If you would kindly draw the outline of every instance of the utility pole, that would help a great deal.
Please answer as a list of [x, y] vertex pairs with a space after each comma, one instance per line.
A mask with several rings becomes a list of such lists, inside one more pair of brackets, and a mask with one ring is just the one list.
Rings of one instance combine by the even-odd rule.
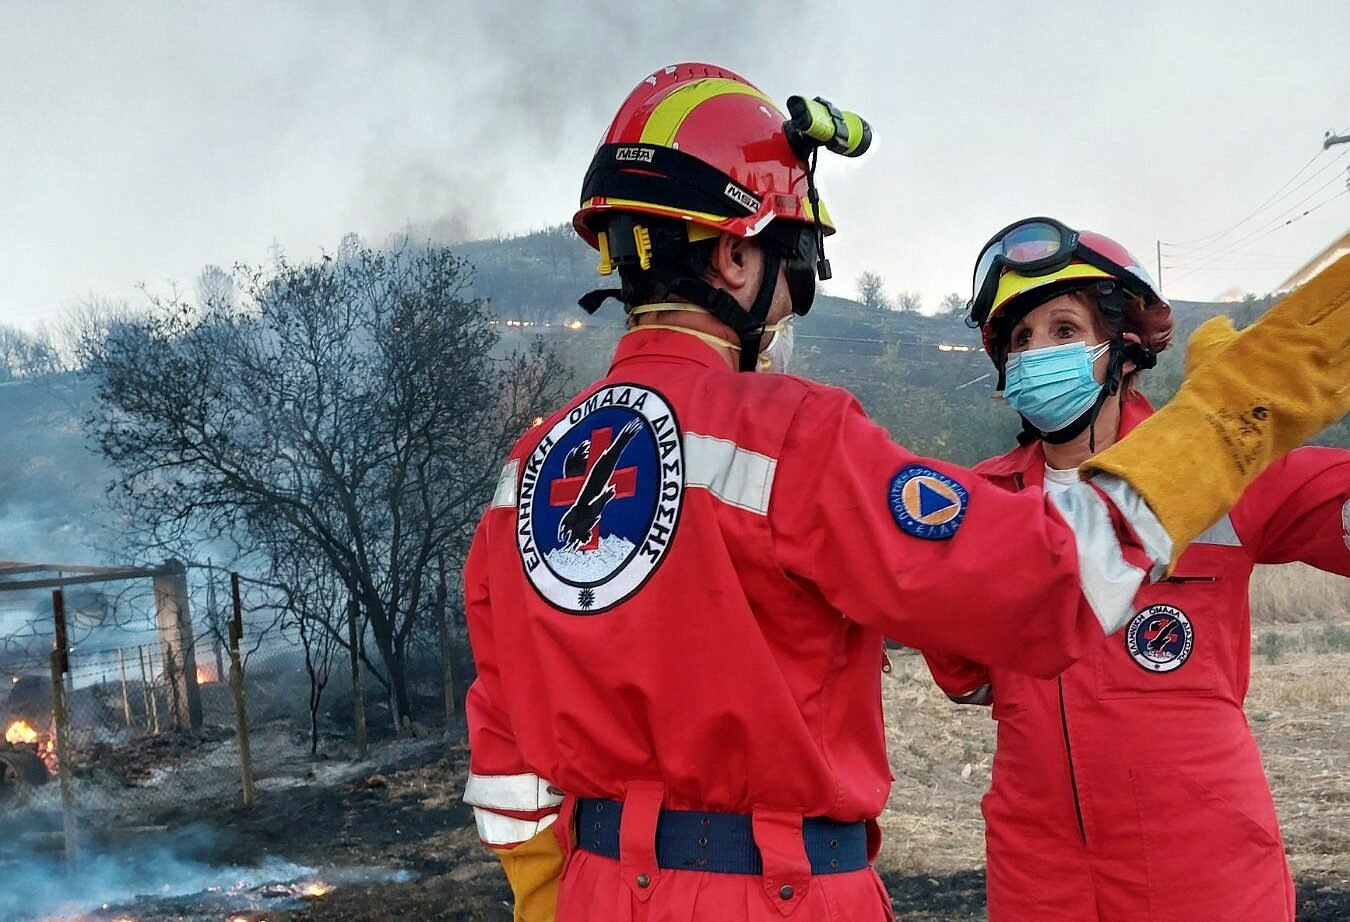
[[1324, 140], [1324, 150], [1336, 145], [1346, 143], [1350, 143], [1350, 134], [1340, 135], [1335, 134], [1334, 131], [1327, 131]]
[[1159, 287], [1159, 292], [1161, 293], [1163, 283], [1161, 257], [1161, 241], [1157, 239], [1157, 283]]

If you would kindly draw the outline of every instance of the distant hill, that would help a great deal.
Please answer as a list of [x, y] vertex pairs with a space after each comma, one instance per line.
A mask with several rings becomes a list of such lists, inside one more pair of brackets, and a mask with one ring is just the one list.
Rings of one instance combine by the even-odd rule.
[[[799, 373], [853, 390], [872, 415], [909, 449], [969, 464], [1011, 445], [1019, 427], [1015, 416], [992, 396], [995, 379], [977, 334], [959, 317], [873, 310], [847, 298], [821, 297], [798, 327]], [[507, 344], [541, 334], [560, 343], [582, 383], [603, 374], [622, 327], [622, 313], [612, 301], [591, 319], [576, 306], [576, 298], [588, 290], [617, 284], [595, 273], [596, 254], [566, 224], [520, 237], [464, 243], [459, 249], [475, 266], [474, 294], [490, 300], [499, 318], [532, 325], [503, 327]], [[1178, 345], [1162, 355], [1159, 367], [1141, 377], [1142, 389], [1157, 405], [1169, 398], [1180, 384], [1184, 343], [1192, 331], [1207, 318], [1224, 313], [1243, 327], [1270, 305], [1269, 298], [1239, 302], [1174, 302]], [[1344, 421], [1318, 437], [1321, 444], [1350, 445], [1350, 426]]]
[[[968, 464], [1011, 446], [1019, 426], [1013, 412], [992, 397], [994, 377], [977, 335], [958, 317], [873, 310], [845, 298], [822, 297], [798, 326], [797, 372], [850, 390], [891, 434], [913, 452]], [[92, 383], [64, 374], [0, 383], [0, 559], [94, 562], [126, 559], [117, 549], [121, 525], [106, 509], [103, 490], [113, 475], [105, 462], [86, 445], [81, 426], [93, 396]], [[595, 274], [595, 254], [566, 226], [519, 237], [462, 244], [457, 248], [475, 267], [471, 294], [489, 300], [499, 320], [504, 349], [541, 335], [557, 343], [570, 363], [579, 386], [603, 374], [623, 326], [623, 313], [613, 301], [590, 319], [576, 305], [577, 296], [608, 281]], [[1203, 320], [1218, 313], [1230, 314], [1240, 326], [1252, 320], [1267, 304], [1258, 302], [1217, 304], [1177, 302], [1178, 343]], [[1158, 404], [1171, 395], [1180, 382], [1182, 349], [1165, 352], [1159, 367], [1143, 377], [1143, 390]], [[1350, 446], [1350, 425], [1343, 421], [1317, 438], [1323, 444]]]

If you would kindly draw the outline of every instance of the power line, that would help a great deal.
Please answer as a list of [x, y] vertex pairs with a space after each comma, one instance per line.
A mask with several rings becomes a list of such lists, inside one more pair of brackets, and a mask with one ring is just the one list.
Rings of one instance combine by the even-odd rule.
[[1169, 246], [1195, 244], [1213, 240], [1226, 235], [1236, 229], [1266, 208], [1269, 204], [1279, 197], [1290, 184], [1310, 166], [1324, 154], [1327, 148], [1323, 147], [1319, 150], [1282, 185], [1275, 192], [1253, 211], [1235, 224], [1226, 229], [1216, 233], [1173, 244], [1163, 244]]
[[1240, 256], [1258, 259], [1282, 259], [1297, 258], [1287, 254], [1254, 252], [1250, 250], [1242, 250], [1225, 247], [1213, 248], [1200, 248], [1193, 251], [1181, 250], [1168, 254], [1169, 258], [1186, 259], [1198, 258], [1217, 253], [1229, 253]]
[[[1255, 239], [1261, 239], [1266, 236], [1299, 221], [1317, 211], [1326, 205], [1347, 194], [1350, 193], [1350, 188], [1348, 188], [1309, 208], [1297, 215], [1267, 228], [1263, 228], [1265, 232]], [[1173, 282], [1177, 281], [1205, 268], [1212, 268], [1211, 264], [1219, 258], [1219, 255], [1227, 255], [1225, 254], [1219, 254], [1211, 259], [1196, 266], [1189, 271], [1184, 273], [1176, 279], [1173, 279]], [[1320, 188], [1325, 188], [1329, 183]], [[1289, 214], [1287, 210], [1284, 214]], [[1306, 197], [1303, 201], [1307, 201]]]
[[1249, 232], [1223, 249], [1215, 252], [1196, 269], [1202, 268], [1232, 253], [1239, 246], [1250, 241], [1262, 239], [1277, 230], [1295, 222], [1317, 210], [1328, 202], [1339, 197], [1339, 193], [1294, 217], [1286, 220], [1286, 218], [1327, 188], [1339, 180], [1339, 176], [1334, 176], [1295, 204], [1279, 214], [1275, 219]]

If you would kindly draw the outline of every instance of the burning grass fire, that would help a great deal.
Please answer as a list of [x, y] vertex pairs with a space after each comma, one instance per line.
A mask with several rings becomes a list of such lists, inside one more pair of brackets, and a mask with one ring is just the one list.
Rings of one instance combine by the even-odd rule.
[[26, 721], [16, 720], [5, 729], [4, 740], [7, 746], [29, 751], [39, 757], [49, 773], [56, 774], [58, 767], [54, 742], [50, 737], [40, 734]]
[[[324, 871], [325, 877], [322, 881], [309, 876], [314, 870], [292, 866], [293, 870], [307, 873], [298, 879], [263, 882], [248, 876], [230, 885], [208, 887], [202, 892], [177, 898], [136, 904], [135, 912], [148, 914], [157, 920], [171, 914], [173, 918], [202, 922], [215, 922], [222, 919], [228, 922], [268, 922], [275, 914], [300, 909], [305, 905], [328, 899], [339, 885], [365, 884], [406, 881], [412, 877], [408, 872], [371, 868], [330, 868]], [[136, 917], [127, 913], [111, 921], [136, 922]]]
[[36, 744], [38, 740], [38, 734], [27, 722], [19, 720], [12, 723], [5, 731], [5, 741], [13, 745], [24, 744]]

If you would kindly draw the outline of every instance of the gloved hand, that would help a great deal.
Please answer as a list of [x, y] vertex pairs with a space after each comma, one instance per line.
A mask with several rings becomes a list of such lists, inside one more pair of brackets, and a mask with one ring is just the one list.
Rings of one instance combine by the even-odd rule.
[[550, 827], [539, 832], [529, 839], [511, 848], [491, 848], [500, 860], [514, 895], [514, 922], [554, 922], [557, 908], [559, 885], [564, 859], [563, 852], [554, 829]]
[[[1297, 446], [1350, 411], [1350, 256], [1343, 257], [1276, 305], [1207, 361], [1188, 362], [1189, 376], [1173, 400], [1119, 442], [1080, 465], [1080, 476], [1107, 473], [1123, 481], [1144, 500], [1172, 540], [1169, 572], [1191, 540], [1219, 519], [1270, 462]], [[1216, 323], [1206, 336], [1218, 340]]]
[[1216, 357], [1240, 334], [1233, 326], [1231, 319], [1223, 314], [1211, 318], [1199, 326], [1188, 339], [1184, 364], [1184, 374], [1188, 378], [1201, 367]]

